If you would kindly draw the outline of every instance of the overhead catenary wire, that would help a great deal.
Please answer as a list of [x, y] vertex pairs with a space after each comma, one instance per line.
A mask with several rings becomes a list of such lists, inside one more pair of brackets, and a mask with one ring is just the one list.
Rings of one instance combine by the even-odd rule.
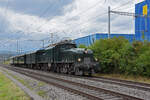
[[[100, 17], [100, 14], [103, 15], [103, 13], [100, 13], [99, 15], [94, 17], [94, 18], [92, 17], [93, 18], [87, 19], [87, 21], [88, 21], [92, 19], [93, 20], [94, 19], [95, 20], [94, 18], [96, 18], [96, 17]], [[83, 23], [83, 22], [82, 23], [77, 23], [77, 24], [75, 24], [77, 27], [79, 27], [79, 25], [81, 26], [81, 25], [83, 25], [88, 23]], [[107, 14], [107, 12], [104, 13], [104, 14]], [[46, 12], [46, 9], [45, 12]], [[105, 0], [106, 1], [106, 0]], [[44, 13], [44, 12], [43, 12]], [[42, 16], [43, 16], [43, 15]], [[86, 20], [85, 20], [86, 21]]]
[[[123, 4], [121, 5], [126, 5], [130, 3], [131, 1], [126, 2], [128, 3]], [[87, 9], [90, 9], [95, 7], [95, 5], [94, 5], [91, 7]], [[79, 14], [83, 14], [85, 12], [83, 11], [79, 13]], [[39, 29], [45, 24], [41, 25], [42, 26], [37, 29]], [[105, 4], [107, 0], [105, 0], [104, 2]], [[80, 23], [78, 24], [76, 25], [78, 26], [80, 24], [82, 24]], [[93, 18], [99, 17], [97, 16]], [[85, 13], [87, 11], [86, 9]], [[87, 22], [89, 20], [88, 18]], [[115, 9], [118, 7], [114, 8]], [[97, 4], [96, 3], [96, 5], [97, 5]], [[76, 16], [76, 15], [75, 14], [75, 16]], [[78, 14], [77, 14], [77, 15], [78, 15]]]
[[[85, 25], [89, 25], [87, 24], [88, 22], [87, 21], [91, 20], [92, 18], [93, 21], [98, 19], [95, 18], [100, 17], [102, 17], [104, 15], [109, 14], [106, 12], [102, 12], [104, 13], [101, 13], [96, 16], [89, 19], [84, 20], [86, 21], [86, 23], [80, 23], [74, 24], [77, 26], [71, 31], [74, 32], [73, 30], [77, 31], [80, 30], [81, 30], [81, 29], [77, 29], [78, 27], [83, 26], [84, 26], [84, 28], [82, 28], [82, 29], [86, 29], [85, 28]], [[66, 33], [65, 30], [61, 30], [60, 32]], [[57, 31], [59, 31], [58, 29]], [[101, 15], [102, 16], [100, 16], [100, 15]]]
[[113, 10], [117, 10], [115, 9], [121, 8], [133, 2], [133, 0], [129, 0], [129, 1], [118, 6], [112, 9]]
[[[49, 10], [51, 6], [50, 4], [40, 15], [39, 17], [43, 17]], [[49, 3], [49, 0], [48, 1]]]
[[[46, 16], [45, 15], [48, 11], [50, 9], [51, 5], [49, 5], [39, 16], [39, 18], [44, 17], [42, 16]], [[34, 24], [29, 25], [32, 26]], [[29, 26], [28, 29], [26, 30], [29, 30]], [[50, 2], [49, 0], [47, 1]]]
[[[86, 20], [84, 21], [88, 21], [92, 19], [93, 21], [98, 20], [95, 18], [100, 17], [102, 17], [104, 15], [109, 14], [106, 12], [102, 12], [104, 13], [101, 13], [96, 16]], [[83, 25], [87, 24], [88, 22], [84, 23], [80, 23], [76, 24], [77, 27], [76, 28]], [[100, 15], [101, 15], [102, 16], [100, 16]], [[81, 29], [80, 28], [80, 30], [81, 30]]]
[[[82, 23], [75, 22], [78, 23], [73, 25], [76, 25], [76, 28], [82, 25], [83, 25], [87, 24], [89, 20], [93, 20], [93, 21], [97, 19], [98, 17], [102, 17], [104, 15], [108, 14], [108, 12], [104, 12], [106, 11], [103, 12], [98, 14], [98, 15], [91, 18], [85, 20], [86, 23], [84, 23], [80, 22]], [[61, 32], [64, 32], [66, 30], [61, 30]], [[66, 25], [65, 22], [64, 25]], [[68, 23], [67, 25], [69, 25]], [[57, 31], [59, 31], [58, 29]]]
[[[86, 13], [88, 10], [93, 8], [97, 6], [101, 1], [98, 2], [94, 5], [90, 7], [86, 10], [82, 11], [72, 17]], [[49, 21], [46, 22], [38, 27], [38, 30], [42, 28], [40, 27], [42, 27]], [[105, 0], [102, 4], [102, 5], [106, 3], [107, 0]], [[96, 15], [96, 17], [97, 17], [97, 16]], [[48, 20], [49, 20], [49, 19], [48, 18]], [[66, 24], [66, 23], [65, 22], [65, 24]]]
[[[73, 16], [72, 17], [72, 18], [78, 15], [81, 15], [85, 13], [89, 10], [96, 7], [100, 2], [101, 4], [101, 1], [98, 1], [98, 2], [85, 10], [80, 12]], [[38, 27], [37, 29], [41, 29], [50, 19], [48, 19], [47, 22], [46, 22]], [[103, 6], [106, 2], [106, 0], [100, 5]]]
[[[134, 13], [126, 12], [121, 12], [115, 11], [111, 11], [111, 13], [122, 15], [128, 16], [132, 16], [137, 17], [135, 16], [143, 17], [143, 15], [139, 15]], [[131, 9], [131, 8], [130, 7], [130, 9]]]
[[[6, 17], [7, 15], [7, 11], [9, 7], [9, 0], [7, 0], [6, 5], [4, 12], [4, 16]], [[1, 32], [2, 32], [3, 25], [5, 24], [4, 21], [5, 20], [2, 20], [1, 25], [0, 33]]]

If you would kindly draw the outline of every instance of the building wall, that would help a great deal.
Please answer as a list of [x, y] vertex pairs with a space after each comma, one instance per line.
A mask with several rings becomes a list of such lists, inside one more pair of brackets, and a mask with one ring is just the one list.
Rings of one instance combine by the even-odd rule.
[[135, 39], [138, 40], [142, 41], [146, 40], [150, 41], [150, 0], [146, 0], [142, 2], [135, 5], [135, 13], [138, 15], [142, 15], [144, 16], [139, 16], [135, 18]]
[[[87, 46], [88, 46], [94, 43], [95, 40], [104, 39], [108, 38], [108, 34], [101, 33], [98, 33], [91, 35], [79, 38], [74, 40], [74, 41], [78, 46], [82, 44], [86, 45]], [[111, 34], [110, 36], [111, 38], [115, 37], [119, 37], [120, 36], [124, 37], [130, 41], [131, 42], [132, 42], [134, 38], [134, 34]]]

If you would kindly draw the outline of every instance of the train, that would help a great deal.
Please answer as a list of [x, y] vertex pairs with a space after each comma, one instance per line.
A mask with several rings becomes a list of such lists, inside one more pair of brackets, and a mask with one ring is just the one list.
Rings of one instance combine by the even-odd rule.
[[29, 68], [34, 69], [48, 71], [52, 71], [52, 72], [68, 74], [79, 75], [84, 75], [86, 74], [90, 76], [98, 70], [100, 69], [98, 61], [98, 59], [93, 57], [93, 51], [89, 49], [81, 48], [77, 48], [76, 44], [70, 41], [65, 40], [65, 41], [53, 44], [43, 49], [38, 50], [34, 52], [33, 52], [12, 57], [11, 58], [11, 65], [19, 67]]

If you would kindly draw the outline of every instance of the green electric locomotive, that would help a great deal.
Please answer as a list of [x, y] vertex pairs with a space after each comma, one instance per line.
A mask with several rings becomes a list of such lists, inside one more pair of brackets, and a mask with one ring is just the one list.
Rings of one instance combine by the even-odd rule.
[[99, 68], [98, 64], [99, 65], [96, 58], [94, 58], [93, 53], [91, 50], [87, 49], [78, 48], [75, 46], [77, 45], [71, 42], [65, 41], [63, 42], [59, 42], [61, 43], [54, 44], [50, 46], [45, 49], [39, 50], [35, 52], [27, 54], [20, 56], [17, 56], [12, 58], [12, 60], [19, 60], [20, 57], [23, 59], [22, 57], [24, 57], [24, 63], [20, 63], [17, 61], [11, 61], [16, 63], [11, 63], [14, 65], [18, 65], [20, 68], [21, 66], [25, 67], [42, 70], [48, 70], [59, 73], [72, 74], [78, 75], [82, 75], [86, 74], [90, 75], [98, 69]]

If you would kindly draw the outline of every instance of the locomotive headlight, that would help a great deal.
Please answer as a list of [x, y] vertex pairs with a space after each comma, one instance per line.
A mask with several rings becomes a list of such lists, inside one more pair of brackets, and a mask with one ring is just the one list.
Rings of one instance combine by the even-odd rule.
[[78, 58], [78, 62], [82, 61], [81, 60], [81, 58]]
[[89, 53], [87, 52], [89, 51], [85, 50], [85, 54]]
[[95, 57], [95, 61], [98, 61], [97, 57], [96, 59]]

